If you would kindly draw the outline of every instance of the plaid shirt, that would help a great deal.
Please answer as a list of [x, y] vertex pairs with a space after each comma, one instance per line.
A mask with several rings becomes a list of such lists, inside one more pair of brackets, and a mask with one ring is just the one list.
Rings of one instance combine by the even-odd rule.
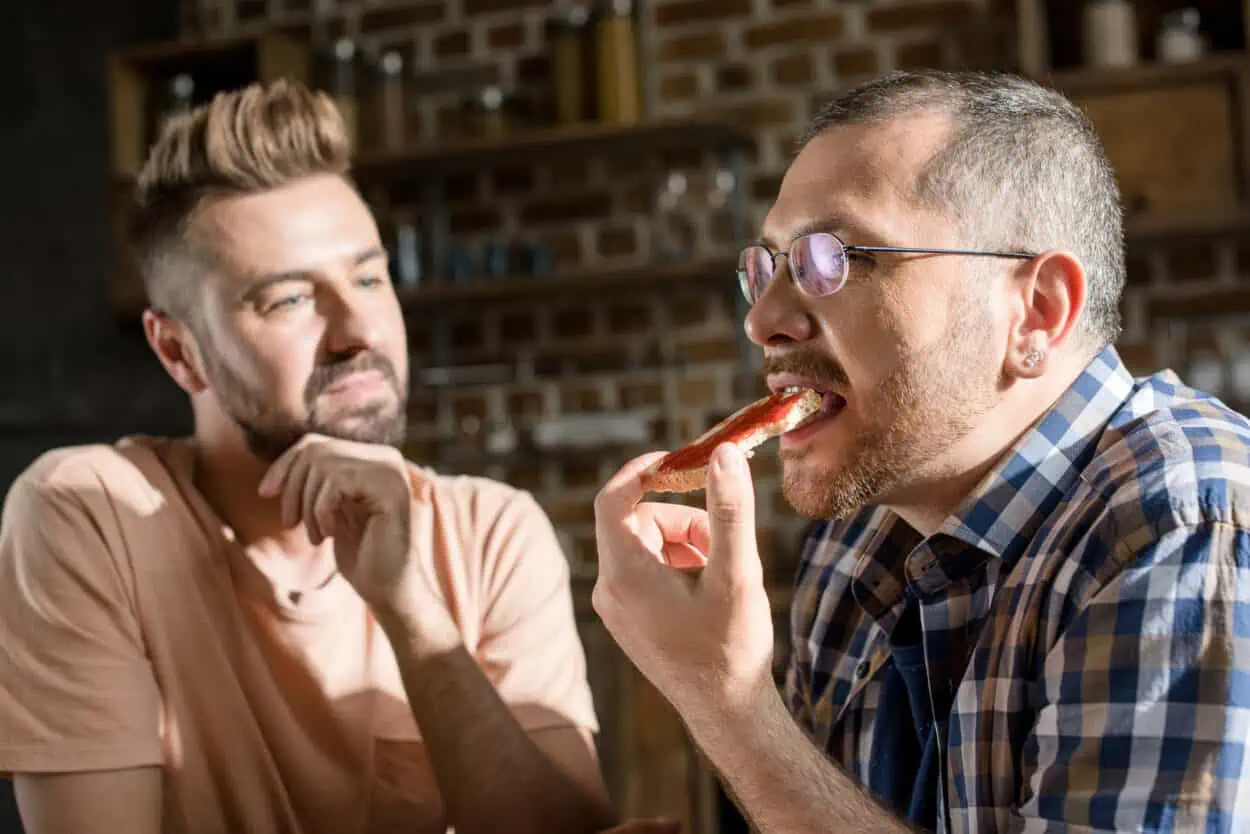
[[887, 509], [873, 506], [846, 520], [816, 526], [803, 547], [792, 610], [792, 654], [785, 681], [785, 696], [796, 719], [860, 783], [869, 786], [877, 713], [892, 629], [909, 598], [917, 600], [938, 757], [937, 829], [951, 832], [1250, 831], [1250, 422], [1209, 396], [1185, 387], [1171, 371], [1135, 381], [1110, 346], [1097, 356], [1059, 401], [1014, 447], [934, 536], [924, 539]]

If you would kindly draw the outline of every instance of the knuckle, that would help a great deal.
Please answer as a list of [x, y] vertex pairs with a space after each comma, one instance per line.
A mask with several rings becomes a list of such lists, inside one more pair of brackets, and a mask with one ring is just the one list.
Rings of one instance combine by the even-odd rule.
[[591, 601], [592, 609], [602, 618], [608, 610], [610, 605], [610, 592], [605, 581], [601, 578], [595, 582], [591, 592]]

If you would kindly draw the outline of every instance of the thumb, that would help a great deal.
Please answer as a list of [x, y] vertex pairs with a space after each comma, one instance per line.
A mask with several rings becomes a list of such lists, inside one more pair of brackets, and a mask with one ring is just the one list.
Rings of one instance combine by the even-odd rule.
[[754, 487], [745, 455], [735, 444], [727, 443], [718, 447], [710, 461], [707, 484], [707, 506], [711, 545], [709, 568], [726, 573], [736, 579], [750, 578], [761, 572], [756, 540]]

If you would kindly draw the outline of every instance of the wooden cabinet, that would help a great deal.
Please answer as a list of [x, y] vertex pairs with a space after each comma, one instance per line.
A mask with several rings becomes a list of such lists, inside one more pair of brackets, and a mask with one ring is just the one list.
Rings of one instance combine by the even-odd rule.
[[112, 170], [116, 177], [132, 177], [137, 174], [167, 108], [171, 86], [177, 77], [185, 74], [191, 78], [190, 103], [197, 104], [210, 100], [216, 92], [242, 86], [254, 80], [270, 80], [285, 77], [307, 83], [312, 71], [311, 54], [307, 44], [283, 34], [274, 32], [254, 36], [207, 42], [155, 44], [118, 50], [110, 55], [108, 62]]
[[[1250, 54], [1246, 51], [1250, 1], [1188, 4], [1154, 0], [1132, 4], [1138, 59], [1128, 66], [1091, 68], [1082, 52], [1082, 1], [1016, 0], [1020, 67], [1025, 73], [1064, 92], [1087, 114], [1098, 132], [1119, 180], [1125, 211], [1126, 231], [1130, 240], [1163, 235], [1225, 231], [1250, 226]], [[1194, 61], [1172, 63], [1162, 61], [1154, 49], [1155, 36], [1165, 15], [1184, 5], [1195, 5], [1203, 17], [1203, 33], [1210, 51]]]

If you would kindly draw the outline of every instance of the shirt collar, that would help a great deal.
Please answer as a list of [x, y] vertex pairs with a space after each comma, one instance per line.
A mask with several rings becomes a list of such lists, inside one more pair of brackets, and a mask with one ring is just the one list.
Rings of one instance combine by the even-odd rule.
[[1017, 441], [938, 531], [1014, 565], [1040, 527], [1093, 458], [1105, 427], [1133, 390], [1133, 379], [1112, 345], [1100, 351], [1045, 415]]
[[926, 540], [889, 509], [880, 506], [868, 507], [840, 527], [837, 540], [859, 552], [849, 588], [861, 607], [888, 633], [904, 602], [908, 587], [914, 595], [928, 596], [992, 558], [1002, 559], [1007, 570], [1019, 559], [1036, 533], [1093, 458], [1106, 425], [1130, 395], [1134, 381], [1111, 345], [1100, 352], [1056, 402], [996, 464], [932, 537]]

